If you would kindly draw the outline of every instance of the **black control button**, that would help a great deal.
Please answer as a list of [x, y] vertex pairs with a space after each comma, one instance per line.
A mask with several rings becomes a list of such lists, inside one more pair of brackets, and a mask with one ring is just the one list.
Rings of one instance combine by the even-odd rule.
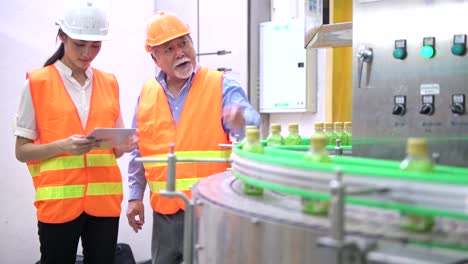
[[404, 105], [402, 104], [398, 104], [394, 105], [392, 112], [393, 115], [399, 115], [401, 116], [405, 114], [406, 110]]
[[406, 110], [406, 96], [404, 95], [395, 95], [394, 98], [394, 106], [392, 112], [393, 115], [397, 115], [402, 116], [405, 114]]
[[453, 114], [457, 115], [461, 115], [465, 114], [465, 94], [453, 94], [452, 97], [452, 103], [450, 107], [451, 110]]
[[420, 114], [428, 115], [432, 115], [434, 113], [434, 109], [433, 105], [429, 104], [425, 104], [421, 107], [420, 112]]
[[456, 104], [452, 104], [450, 108], [453, 114], [459, 115], [463, 115], [465, 113], [465, 109], [463, 105], [464, 104], [458, 103], [454, 103]]

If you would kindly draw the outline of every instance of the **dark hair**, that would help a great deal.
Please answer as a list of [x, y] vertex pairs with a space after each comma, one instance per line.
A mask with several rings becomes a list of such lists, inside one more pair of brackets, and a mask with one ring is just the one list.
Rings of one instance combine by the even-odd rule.
[[[43, 67], [45, 67], [55, 63], [55, 62], [63, 57], [65, 52], [64, 45], [64, 43], [62, 42], [59, 47], [56, 51], [45, 63]], [[60, 28], [58, 32], [56, 38], [58, 38], [60, 34], [64, 34]]]

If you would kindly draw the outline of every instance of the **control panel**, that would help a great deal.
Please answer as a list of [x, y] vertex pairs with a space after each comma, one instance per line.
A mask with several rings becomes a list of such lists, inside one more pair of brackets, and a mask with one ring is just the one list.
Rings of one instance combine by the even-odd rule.
[[[353, 155], [359, 156], [400, 160], [405, 156], [405, 145], [408, 137], [422, 137], [428, 140], [431, 152], [440, 156], [439, 161], [443, 164], [468, 167], [468, 116], [466, 101], [468, 93], [468, 58], [467, 51], [468, 17], [463, 10], [468, 10], [468, 1], [448, 0], [441, 1], [413, 0], [394, 0], [392, 1], [354, 1], [353, 24], [353, 51], [355, 58], [353, 69]], [[382, 17], [392, 17], [396, 19], [382, 19]]]

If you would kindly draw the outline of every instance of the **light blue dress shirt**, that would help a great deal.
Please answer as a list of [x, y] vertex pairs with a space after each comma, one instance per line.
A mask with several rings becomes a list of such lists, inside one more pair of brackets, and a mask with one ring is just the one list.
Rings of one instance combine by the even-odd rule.
[[[224, 74], [223, 77], [222, 104], [223, 109], [230, 106], [235, 105], [239, 106], [243, 110], [245, 125], [256, 125], [258, 128], [260, 121], [260, 115], [250, 104], [244, 91], [235, 80]], [[134, 160], [140, 156], [140, 149], [136, 149], [130, 153], [130, 160], [128, 170], [129, 196], [129, 200], [142, 200], [147, 183], [144, 172], [143, 164]], [[169, 91], [165, 80], [167, 75], [161, 71], [156, 77], [156, 79], [160, 84], [166, 93], [171, 112], [175, 123], [177, 125], [181, 112], [191, 86], [195, 73], [199, 67], [197, 66], [195, 71], [183, 86], [179, 94], [175, 98]], [[225, 132], [234, 135], [239, 135], [241, 139], [244, 135], [244, 131], [234, 131], [231, 129], [231, 125], [223, 120], [223, 127]], [[136, 110], [133, 118], [132, 127], [136, 128]]]

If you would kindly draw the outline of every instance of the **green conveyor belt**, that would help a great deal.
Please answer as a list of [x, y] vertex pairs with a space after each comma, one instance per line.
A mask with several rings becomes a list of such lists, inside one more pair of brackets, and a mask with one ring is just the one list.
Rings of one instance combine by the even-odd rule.
[[332, 172], [339, 169], [345, 174], [350, 174], [367, 177], [379, 177], [399, 179], [431, 182], [462, 185], [468, 185], [468, 169], [460, 167], [436, 165], [433, 171], [423, 173], [417, 172], [401, 171], [399, 168], [400, 163], [396, 161], [354, 157], [340, 156], [331, 156], [333, 163], [329, 164], [320, 164], [305, 162], [303, 159], [306, 153], [297, 151], [280, 149], [276, 147], [265, 147], [265, 151], [264, 155], [250, 153], [242, 151], [237, 145], [232, 150], [239, 156], [252, 160], [264, 163], [269, 163], [291, 167]]
[[[454, 185], [462, 187], [468, 187], [468, 168], [437, 165], [434, 167], [434, 171], [429, 173], [424, 173], [401, 171], [399, 168], [400, 163], [396, 161], [342, 156], [331, 156], [333, 163], [329, 164], [321, 164], [305, 162], [303, 159], [306, 153], [303, 151], [296, 151], [279, 147], [265, 147], [265, 154], [259, 154], [249, 153], [241, 150], [239, 146], [234, 146], [233, 151], [239, 156], [250, 160], [256, 162], [315, 171], [334, 172], [340, 170], [346, 175], [375, 178], [383, 178], [391, 180], [396, 180], [409, 181], [423, 183], [432, 183], [448, 185]], [[346, 202], [351, 204], [395, 210], [422, 215], [447, 217], [457, 219], [468, 220], [468, 212], [454, 212], [442, 209], [429, 208], [389, 201], [383, 201], [361, 197], [356, 197], [350, 196], [346, 198]], [[233, 173], [236, 177], [249, 184], [259, 187], [302, 197], [329, 200], [330, 198], [329, 193], [314, 192], [288, 186], [282, 186], [264, 181], [233, 171]], [[298, 148], [303, 146], [299, 145]]]

